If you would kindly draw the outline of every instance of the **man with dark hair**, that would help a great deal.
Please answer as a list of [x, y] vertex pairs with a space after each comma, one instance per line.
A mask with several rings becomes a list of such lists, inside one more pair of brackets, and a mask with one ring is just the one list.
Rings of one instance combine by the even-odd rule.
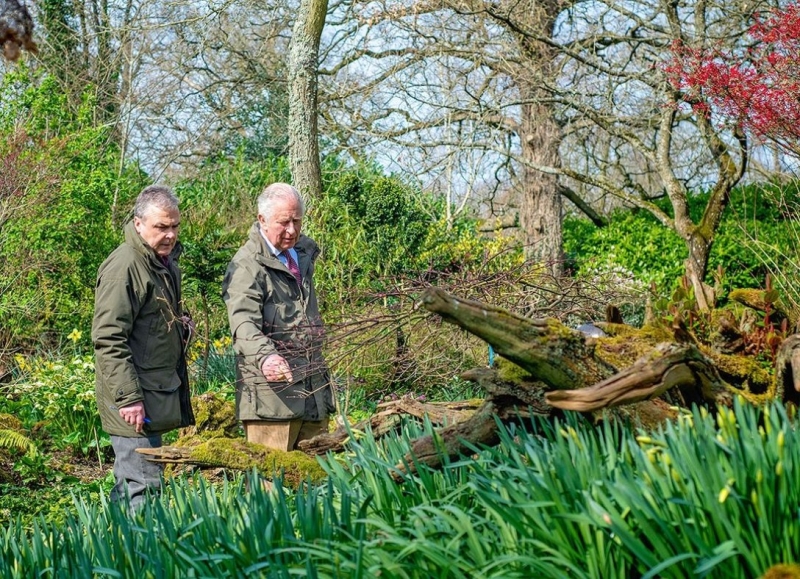
[[185, 349], [193, 327], [189, 318], [182, 308], [180, 271], [177, 260], [182, 248], [177, 240], [180, 220], [177, 198], [168, 187], [156, 185], [144, 188], [135, 202], [133, 219], [124, 229], [125, 241], [111, 253], [98, 270], [92, 336], [96, 357], [96, 397], [103, 428], [110, 435], [115, 454], [114, 471], [116, 483], [109, 498], [115, 502], [129, 495], [131, 508], [138, 507], [149, 489], [160, 490], [163, 466], [146, 460], [136, 449], [161, 447], [163, 433], [194, 423], [185, 357]]
[[227, 309], [234, 347], [237, 355], [237, 415], [244, 425], [246, 440], [284, 451], [294, 450], [299, 442], [327, 431], [330, 413], [335, 411], [328, 369], [322, 356], [322, 327], [313, 280], [314, 264], [320, 249], [314, 241], [300, 233], [304, 211], [303, 201], [296, 189], [286, 183], [275, 183], [266, 188], [257, 200], [258, 215], [248, 239], [230, 262], [223, 281], [223, 296]]

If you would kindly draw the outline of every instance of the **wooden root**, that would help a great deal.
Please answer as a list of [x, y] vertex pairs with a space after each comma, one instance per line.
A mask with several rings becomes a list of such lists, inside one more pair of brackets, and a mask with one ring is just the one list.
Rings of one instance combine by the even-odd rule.
[[695, 400], [710, 403], [716, 401], [715, 392], [724, 388], [724, 384], [716, 370], [697, 348], [691, 345], [663, 344], [656, 348], [657, 357], [649, 356], [641, 359], [632, 366], [613, 376], [594, 385], [579, 389], [548, 392], [545, 396], [546, 402], [552, 406], [564, 410], [587, 412], [651, 399], [661, 395], [672, 388], [681, 388], [690, 393], [699, 392], [701, 400], [697, 400], [697, 395], [689, 395]]
[[378, 406], [378, 412], [368, 419], [349, 427], [339, 426], [335, 431], [317, 436], [309, 440], [302, 441], [298, 444], [298, 448], [305, 453], [313, 455], [322, 455], [328, 452], [339, 452], [343, 450], [345, 445], [350, 439], [351, 433], [359, 433], [369, 429], [375, 438], [379, 438], [399, 427], [403, 414], [421, 419], [427, 416], [431, 423], [438, 426], [457, 423], [465, 420], [475, 412], [481, 404], [481, 400], [438, 403], [425, 403], [409, 397], [404, 397], [398, 400], [383, 403]]

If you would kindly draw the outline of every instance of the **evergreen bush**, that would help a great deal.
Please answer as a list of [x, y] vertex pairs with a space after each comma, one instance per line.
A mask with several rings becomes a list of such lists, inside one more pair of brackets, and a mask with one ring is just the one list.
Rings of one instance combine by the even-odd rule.
[[[733, 289], [747, 287], [763, 287], [767, 273], [797, 262], [796, 255], [786, 249], [796, 246], [797, 233], [794, 229], [792, 213], [786, 210], [787, 204], [797, 197], [795, 186], [774, 185], [744, 185], [734, 190], [730, 203], [716, 236], [710, 257], [707, 283], [714, 284], [714, 273], [721, 270], [723, 274], [719, 282], [724, 295]], [[612, 212], [607, 226], [598, 228], [586, 220], [572, 216], [564, 221], [564, 249], [581, 274], [592, 268], [617, 266], [626, 268], [642, 283], [655, 285], [659, 294], [668, 295], [676, 287], [684, 271], [684, 264], [687, 254], [684, 242], [672, 231], [660, 224], [650, 212], [624, 208]], [[690, 196], [690, 213], [697, 219], [707, 200], [708, 192]], [[664, 211], [669, 214], [670, 206], [661, 199]]]

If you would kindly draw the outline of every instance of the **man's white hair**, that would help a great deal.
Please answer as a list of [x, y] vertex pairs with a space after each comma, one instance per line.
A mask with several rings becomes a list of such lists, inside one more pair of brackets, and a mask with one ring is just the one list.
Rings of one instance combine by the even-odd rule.
[[297, 201], [301, 217], [304, 215], [305, 207], [304, 201], [298, 191], [292, 186], [286, 183], [273, 183], [265, 188], [258, 198], [257, 203], [258, 214], [268, 221], [271, 218], [275, 203], [278, 199], [293, 199]]

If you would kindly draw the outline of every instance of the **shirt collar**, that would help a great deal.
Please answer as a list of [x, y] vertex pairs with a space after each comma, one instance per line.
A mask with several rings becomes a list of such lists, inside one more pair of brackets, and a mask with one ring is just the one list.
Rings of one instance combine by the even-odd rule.
[[[281, 256], [282, 252], [275, 248], [271, 243], [266, 237], [263, 231], [259, 225], [258, 230], [261, 236], [266, 243], [272, 255], [277, 257]], [[298, 257], [295, 248], [290, 248], [288, 251], [292, 256], [297, 263]]]
[[280, 253], [271, 243], [267, 238], [264, 233], [261, 227], [259, 225], [258, 230], [260, 235], [267, 245], [270, 251], [273, 256], [278, 256]]

